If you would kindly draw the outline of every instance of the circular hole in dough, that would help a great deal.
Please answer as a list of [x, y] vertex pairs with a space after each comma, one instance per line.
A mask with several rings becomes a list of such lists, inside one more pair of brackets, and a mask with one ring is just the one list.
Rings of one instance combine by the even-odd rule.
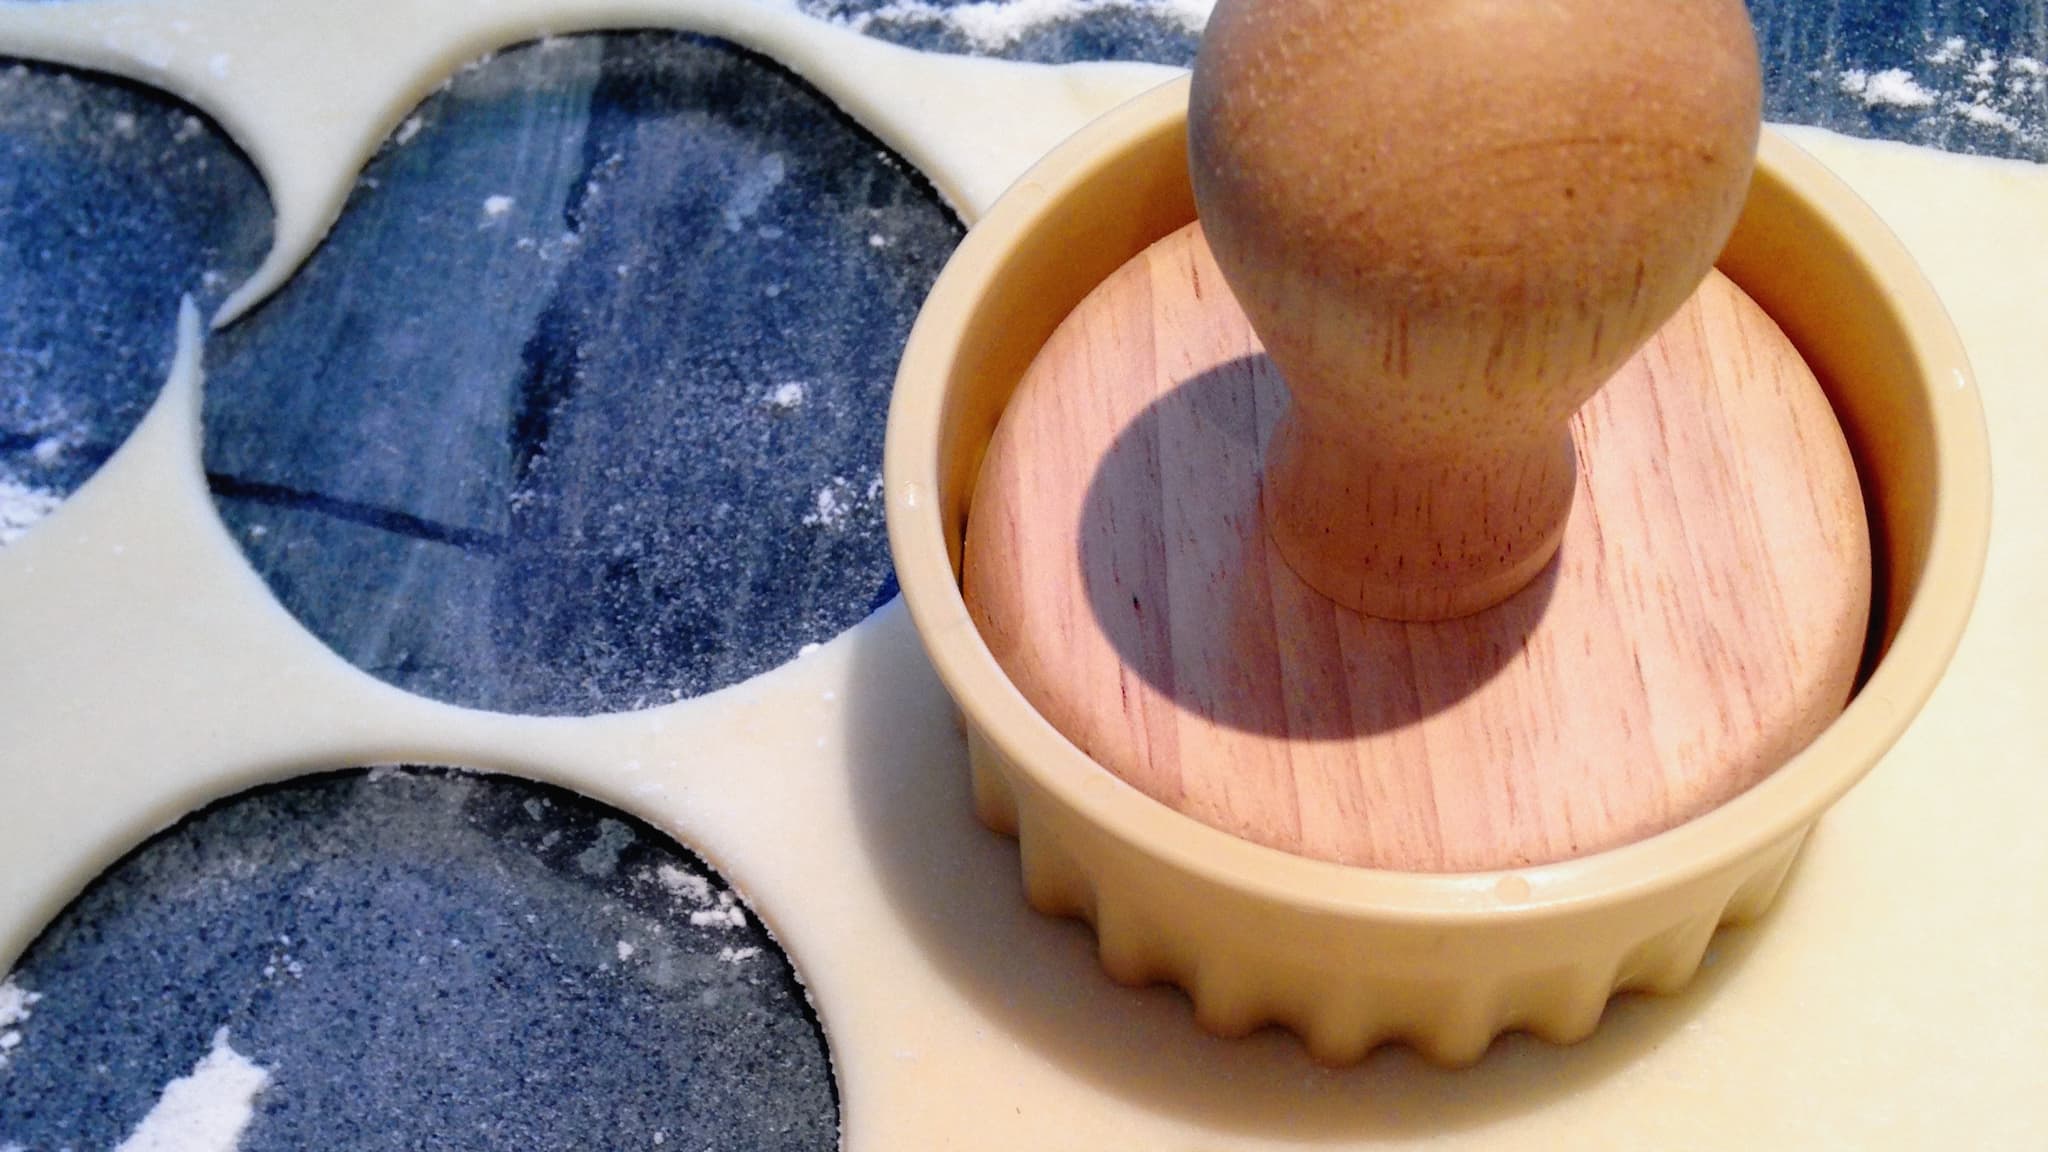
[[[240, 1144], [244, 1152], [316, 1147], [713, 1148], [834, 1149], [838, 1109], [824, 1038], [785, 957], [717, 874], [666, 836], [603, 805], [543, 784], [435, 770], [380, 770], [309, 777], [219, 802], [151, 840], [103, 875], [41, 935], [0, 990], [1, 1039], [0, 1146], [112, 1148], [135, 1131], [171, 1081], [191, 1075], [219, 1044], [268, 1075]], [[203, 1078], [216, 1102], [239, 1089], [218, 1067]]]
[[131, 433], [162, 386], [172, 360], [180, 295], [216, 303], [259, 262], [269, 239], [270, 216], [265, 189], [252, 167], [218, 127], [167, 95], [116, 80], [49, 66], [0, 60], [0, 546], [20, 536], [95, 473]]
[[548, 40], [467, 67], [407, 118], [366, 170], [334, 232], [289, 286], [208, 348], [205, 467], [224, 520], [283, 604], [335, 651], [386, 682], [448, 702], [525, 714], [589, 714], [665, 703], [742, 681], [842, 632], [894, 595], [878, 481], [885, 412], [901, 341], [962, 229], [927, 184], [815, 91], [770, 62], [724, 43], [667, 32]]

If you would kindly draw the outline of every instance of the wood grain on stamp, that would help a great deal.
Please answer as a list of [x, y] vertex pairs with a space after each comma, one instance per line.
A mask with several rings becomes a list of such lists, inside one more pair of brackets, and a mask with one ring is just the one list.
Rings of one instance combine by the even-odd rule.
[[1485, 870], [1565, 859], [1633, 841], [1702, 814], [1750, 786], [1810, 741], [1838, 712], [1850, 692], [1866, 629], [1871, 575], [1868, 535], [1854, 466], [1825, 395], [1775, 323], [1716, 273], [1571, 422], [1576, 493], [1555, 563], [1494, 609], [1434, 624], [1367, 618], [1311, 590], [1279, 552], [1261, 517], [1265, 448], [1289, 398], [1195, 225], [1168, 237], [1099, 286], [1049, 341], [1016, 392], [988, 452], [968, 528], [963, 585], [978, 627], [1007, 674], [1048, 720], [1106, 768], [1167, 805], [1230, 833], [1286, 851], [1356, 865], [1415, 871]]
[[1425, 621], [1476, 612], [1511, 596], [1547, 564], [1560, 539], [1574, 489], [1568, 417], [1691, 296], [1731, 234], [1754, 170], [1761, 96], [1754, 36], [1741, 0], [1550, 0], [1539, 5], [1478, 0], [1221, 0], [1203, 38], [1189, 96], [1189, 164], [1195, 200], [1218, 263], [1286, 380], [1294, 401], [1270, 456], [1268, 520], [1284, 555], [1309, 584], [1338, 602], [1381, 617]]

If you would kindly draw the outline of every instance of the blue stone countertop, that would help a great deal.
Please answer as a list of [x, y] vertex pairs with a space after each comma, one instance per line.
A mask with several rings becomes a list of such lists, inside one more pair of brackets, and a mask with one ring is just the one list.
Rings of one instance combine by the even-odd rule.
[[[582, 36], [500, 52], [457, 73], [367, 166], [333, 235], [280, 295], [210, 343], [204, 465], [220, 514], [282, 604], [335, 651], [386, 682], [451, 703], [522, 713], [590, 715], [701, 694], [761, 673], [842, 632], [895, 594], [877, 493], [884, 412], [899, 349], [922, 298], [963, 231], [922, 178], [802, 82], [762, 57], [686, 34]], [[516, 779], [425, 769], [334, 773], [217, 803], [131, 853], [51, 924], [20, 961], [0, 1008], [0, 1149], [101, 1149], [116, 1146], [227, 1025], [235, 1049], [272, 1073], [241, 1147], [827, 1149], [837, 1142], [837, 1108], [824, 1039], [786, 960], [714, 873], [668, 837], [591, 801]], [[0, 60], [0, 495], [72, 492], [128, 435], [165, 376], [178, 292], [216, 303], [257, 264], [270, 234], [263, 185], [218, 127], [162, 94], [100, 77]], [[2045, 0], [1755, 0], [1771, 118], [1956, 150], [2048, 161]], [[1109, 58], [1188, 63], [1196, 36], [1154, 0], [1111, 0], [994, 43], [943, 3], [809, 2], [812, 11], [915, 46], [1050, 61]]]

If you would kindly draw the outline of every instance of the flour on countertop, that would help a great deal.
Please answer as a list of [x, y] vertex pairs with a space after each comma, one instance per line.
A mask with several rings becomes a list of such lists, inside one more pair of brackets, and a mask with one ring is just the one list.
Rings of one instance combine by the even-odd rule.
[[41, 994], [25, 991], [10, 978], [0, 984], [0, 1069], [5, 1067], [13, 1051], [21, 1045], [23, 1038], [18, 1026], [29, 1019], [34, 1005], [42, 999]]
[[851, 504], [840, 495], [844, 485], [843, 480], [835, 478], [834, 483], [818, 490], [814, 498], [814, 509], [805, 515], [802, 522], [807, 526], [834, 529], [841, 528], [852, 513]]
[[291, 940], [290, 935], [280, 935], [277, 942], [282, 948], [273, 948], [262, 971], [263, 977], [267, 980], [275, 979], [280, 971], [293, 979], [301, 979], [305, 971], [305, 963], [290, 952]]
[[[1940, 41], [1918, 59], [1921, 67], [1847, 68], [1834, 75], [1833, 82], [1843, 93], [1860, 101], [1865, 108], [1895, 115], [1915, 114], [1930, 125], [1988, 129], [2030, 144], [2042, 143], [2043, 130], [2032, 126], [2031, 110], [2048, 98], [2048, 63], [2026, 54], [2002, 55], [1974, 47], [1962, 37], [1952, 36]], [[1814, 79], [1826, 81], [1826, 73], [1815, 72]]]
[[869, 12], [851, 16], [846, 23], [857, 31], [878, 23], [940, 24], [957, 31], [979, 50], [997, 50], [1008, 46], [1036, 29], [1106, 11], [1135, 11], [1159, 16], [1178, 22], [1190, 32], [1199, 33], [1206, 24], [1215, 0], [989, 0], [951, 5], [925, 0], [896, 0]]
[[656, 879], [672, 896], [685, 900], [698, 907], [709, 906], [712, 902], [712, 889], [708, 879], [691, 873], [671, 864], [662, 864], [655, 872]]
[[801, 521], [805, 526], [834, 530], [843, 528], [859, 509], [861, 503], [874, 504], [882, 494], [881, 480], [878, 475], [871, 478], [867, 485], [859, 489], [844, 476], [836, 476], [814, 494], [812, 510], [806, 513]]
[[733, 892], [714, 890], [709, 880], [673, 865], [663, 864], [655, 872], [655, 878], [677, 902], [690, 905], [689, 922], [694, 927], [711, 927], [733, 930], [746, 928], [748, 921], [745, 913]]
[[228, 1043], [228, 1028], [216, 1031], [210, 1052], [197, 1063], [190, 1074], [167, 1083], [154, 1107], [114, 1152], [233, 1152], [254, 1114], [254, 1099], [270, 1083], [270, 1073], [234, 1050]]
[[1894, 68], [1871, 74], [1859, 69], [1852, 69], [1842, 73], [1839, 82], [1844, 91], [1861, 97], [1867, 106], [1875, 107], [1880, 105], [1905, 108], [1930, 107], [1936, 103], [1936, 95], [1920, 85], [1908, 71], [1902, 68]]
[[748, 222], [756, 215], [772, 193], [785, 182], [788, 164], [780, 153], [769, 153], [756, 167], [742, 175], [722, 212], [723, 225], [728, 232], [737, 234], [743, 230]]
[[835, 529], [845, 523], [850, 511], [835, 488], [818, 488], [817, 493], [817, 505], [803, 517], [803, 522], [817, 529]]
[[715, 907], [692, 911], [689, 918], [692, 927], [711, 927], [729, 930], [745, 929], [748, 919], [731, 891], [722, 891], [717, 894]]
[[1975, 103], [1965, 104], [1958, 102], [1954, 108], [1956, 114], [1978, 125], [2001, 129], [2010, 133], [2018, 133], [2021, 128], [2020, 122], [2014, 117], [1988, 105]]
[[56, 509], [63, 499], [57, 492], [22, 484], [5, 477], [0, 477], [0, 547], [11, 543], [22, 536], [31, 527]]
[[808, 388], [803, 382], [788, 382], [779, 385], [769, 391], [763, 402], [765, 406], [778, 411], [791, 411], [801, 406], [807, 398]]
[[622, 822], [610, 819], [601, 819], [598, 826], [598, 836], [592, 844], [576, 857], [577, 866], [586, 876], [610, 876], [616, 872], [621, 853], [636, 841], [633, 831]]

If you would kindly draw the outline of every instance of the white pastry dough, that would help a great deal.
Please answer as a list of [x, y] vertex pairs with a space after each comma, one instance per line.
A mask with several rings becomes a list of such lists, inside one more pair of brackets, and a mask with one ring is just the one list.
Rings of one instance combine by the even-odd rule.
[[223, 305], [215, 323], [225, 324], [260, 302], [290, 277], [332, 226], [363, 163], [420, 100], [456, 68], [489, 51], [544, 35], [601, 29], [679, 28], [718, 36], [771, 56], [806, 79], [920, 170], [969, 222], [1030, 163], [1091, 116], [1171, 76], [1175, 70], [1150, 65], [1086, 64], [1058, 68], [916, 52], [804, 16], [788, 5], [742, 0], [360, 0], [339, 4], [278, 4], [263, 0], [81, 0], [60, 4], [15, 2], [0, 3], [0, 52], [105, 71], [168, 90], [211, 114], [248, 154], [269, 187], [275, 219], [274, 246], [263, 264]]
[[[94, 480], [0, 557], [0, 970], [102, 867], [196, 806], [249, 786], [313, 770], [388, 762], [452, 764], [549, 780], [633, 812], [698, 850], [739, 887], [785, 947], [814, 997], [836, 1061], [847, 1149], [1376, 1148], [2012, 1148], [2036, 1146], [2048, 1121], [2042, 1054], [2048, 1047], [2047, 730], [2036, 703], [2048, 689], [2048, 534], [2048, 390], [2040, 387], [2039, 318], [2048, 296], [2048, 170], [1799, 132], [1796, 138], [1868, 197], [1925, 265], [1968, 342], [1991, 419], [1998, 518], [1978, 613], [1943, 687], [1887, 761], [1824, 821], [1770, 918], [1718, 940], [1712, 965], [1682, 997], [1618, 1002], [1595, 1038], [1571, 1050], [1510, 1038], [1473, 1071], [1443, 1073], [1396, 1049], [1343, 1073], [1316, 1069], [1284, 1034], [1226, 1043], [1199, 1033], [1178, 993], [1118, 989], [1098, 972], [1085, 929], [1032, 915], [1019, 895], [1014, 847], [973, 824], [958, 726], [898, 605], [807, 657], [724, 692], [651, 711], [581, 719], [504, 717], [435, 703], [387, 687], [332, 655], [276, 604], [217, 521], [199, 464], [200, 317], [187, 307], [173, 377], [144, 423]], [[441, 75], [470, 56], [541, 30], [676, 25], [730, 37], [788, 62], [922, 168], [970, 219], [1033, 157], [1089, 115], [1166, 75], [1138, 65], [1044, 68], [920, 55], [859, 38], [781, 8], [692, 0], [632, 4], [544, 0], [292, 4], [187, 1], [0, 6], [0, 51], [72, 62], [164, 85], [218, 116], [269, 179], [279, 221], [272, 257], [223, 312], [230, 317], [276, 287], [319, 240], [363, 158]]]

